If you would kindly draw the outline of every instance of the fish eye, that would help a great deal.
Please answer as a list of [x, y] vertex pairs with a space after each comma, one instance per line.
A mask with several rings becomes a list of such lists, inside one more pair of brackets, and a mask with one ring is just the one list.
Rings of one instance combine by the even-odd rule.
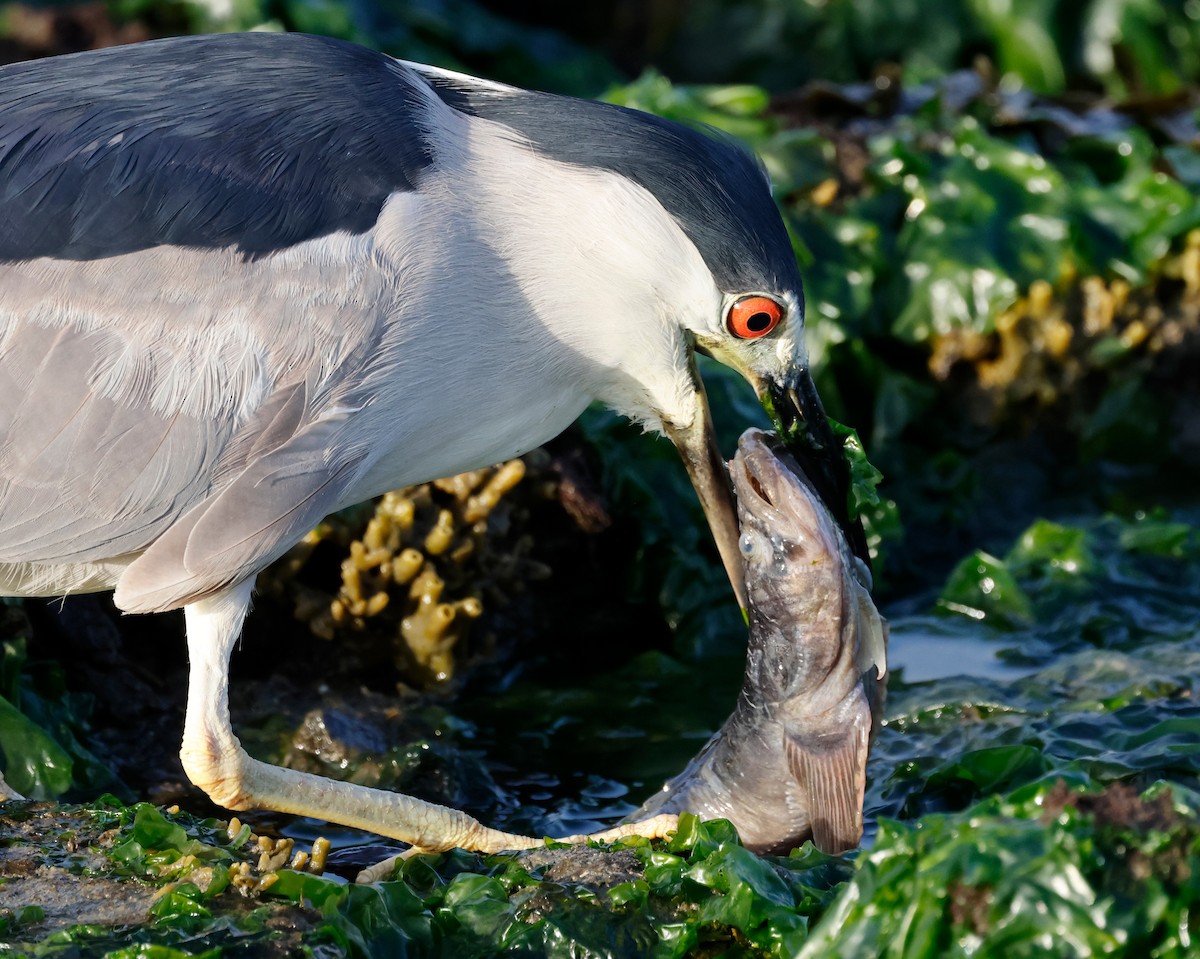
[[750, 532], [746, 532], [741, 535], [739, 539], [739, 549], [744, 559], [751, 559], [762, 554], [763, 550], [763, 544], [760, 536]]
[[748, 295], [740, 298], [731, 305], [727, 317], [727, 327], [734, 336], [747, 339], [761, 337], [771, 332], [783, 318], [784, 308], [772, 298], [761, 295]]

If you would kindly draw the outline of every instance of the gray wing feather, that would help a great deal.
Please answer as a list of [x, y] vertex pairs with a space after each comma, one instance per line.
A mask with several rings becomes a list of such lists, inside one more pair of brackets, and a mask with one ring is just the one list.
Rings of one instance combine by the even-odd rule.
[[[170, 40], [0, 68], [0, 564], [78, 564], [147, 551], [128, 568], [118, 590], [130, 609], [170, 607], [250, 575], [339, 504], [365, 455], [345, 445], [336, 419], [316, 420], [322, 386], [294, 381], [370, 353], [369, 333], [354, 326], [374, 288], [352, 267], [358, 246], [340, 239], [323, 249], [337, 265], [294, 273], [294, 263], [267, 270], [279, 251], [323, 236], [367, 233], [390, 196], [413, 189], [436, 159], [429, 130], [449, 114], [414, 74], [384, 55], [323, 38], [255, 34]], [[306, 328], [292, 344], [277, 332], [284, 316], [304, 315]], [[234, 317], [254, 313], [259, 320], [244, 326]]]
[[250, 423], [231, 440], [215, 470], [213, 486], [221, 489], [250, 463], [290, 442], [301, 428], [309, 409], [309, 395], [306, 382], [275, 391], [256, 412]]
[[192, 509], [157, 540], [124, 573], [114, 594], [117, 605], [128, 612], [149, 612], [173, 608], [206, 596], [252, 575], [279, 556], [322, 519], [341, 505], [342, 496], [353, 483], [366, 451], [347, 449], [340, 436], [344, 423], [334, 420], [309, 425], [284, 445], [258, 458], [239, 474], [227, 488]]
[[207, 475], [224, 440], [215, 426], [181, 414], [163, 415], [131, 408], [96, 392], [89, 375], [104, 336], [16, 322], [0, 336], [0, 562], [79, 562], [111, 557], [142, 548], [208, 487]]
[[16, 322], [0, 334], [0, 563], [73, 563], [145, 551], [125, 572], [118, 589], [119, 603], [130, 611], [171, 608], [254, 574], [338, 506], [364, 455], [342, 440], [346, 421], [338, 416], [311, 421], [309, 389], [304, 381], [275, 390], [239, 427], [227, 419], [156, 413], [147, 403], [119, 403], [96, 388], [96, 357], [105, 355], [105, 334]]

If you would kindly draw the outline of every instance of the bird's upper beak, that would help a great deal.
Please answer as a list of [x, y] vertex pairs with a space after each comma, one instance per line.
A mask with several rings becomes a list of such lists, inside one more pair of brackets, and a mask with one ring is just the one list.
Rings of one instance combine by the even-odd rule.
[[679, 451], [707, 518], [722, 560], [740, 606], [746, 611], [748, 603], [744, 574], [738, 545], [739, 535], [738, 519], [727, 467], [718, 445], [703, 384], [698, 372], [693, 371], [696, 388], [696, 408], [691, 422], [686, 428], [664, 423], [665, 431]]
[[832, 430], [808, 368], [790, 370], [784, 379], [751, 377], [754, 387], [784, 440], [787, 451], [798, 460], [832, 515], [844, 532], [851, 549], [870, 567], [869, 551], [861, 521], [856, 518], [852, 521], [849, 514], [850, 469], [843, 453], [843, 441]]

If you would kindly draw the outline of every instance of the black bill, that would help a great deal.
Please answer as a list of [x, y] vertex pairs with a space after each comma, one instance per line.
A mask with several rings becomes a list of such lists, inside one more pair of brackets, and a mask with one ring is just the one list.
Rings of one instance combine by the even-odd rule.
[[772, 381], [766, 384], [769, 402], [764, 404], [775, 420], [775, 426], [783, 440], [785, 448], [799, 463], [842, 530], [852, 551], [870, 567], [870, 557], [864, 529], [858, 517], [851, 519], [849, 508], [851, 479], [850, 469], [843, 452], [844, 440], [836, 435], [830, 425], [808, 369], [802, 369], [787, 385]]

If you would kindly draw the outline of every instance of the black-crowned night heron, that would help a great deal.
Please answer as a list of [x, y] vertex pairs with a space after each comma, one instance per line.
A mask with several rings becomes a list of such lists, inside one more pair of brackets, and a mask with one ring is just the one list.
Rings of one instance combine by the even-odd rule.
[[801, 286], [789, 239], [754, 158], [733, 145], [641, 112], [507, 87], [397, 60], [346, 43], [301, 35], [244, 34], [165, 40], [5, 67], [0, 74], [0, 594], [42, 596], [111, 589], [127, 613], [185, 609], [191, 669], [182, 759], [191, 780], [228, 809], [265, 807], [361, 827], [425, 848], [509, 849], [536, 842], [486, 829], [465, 815], [403, 797], [282, 770], [249, 759], [230, 728], [227, 705], [228, 659], [247, 611], [256, 575], [329, 513], [387, 490], [511, 458], [551, 438], [595, 399], [676, 443], [689, 470], [739, 598], [743, 599], [735, 514], [693, 354], [698, 350], [732, 366], [788, 414], [823, 423], [806, 364]]

